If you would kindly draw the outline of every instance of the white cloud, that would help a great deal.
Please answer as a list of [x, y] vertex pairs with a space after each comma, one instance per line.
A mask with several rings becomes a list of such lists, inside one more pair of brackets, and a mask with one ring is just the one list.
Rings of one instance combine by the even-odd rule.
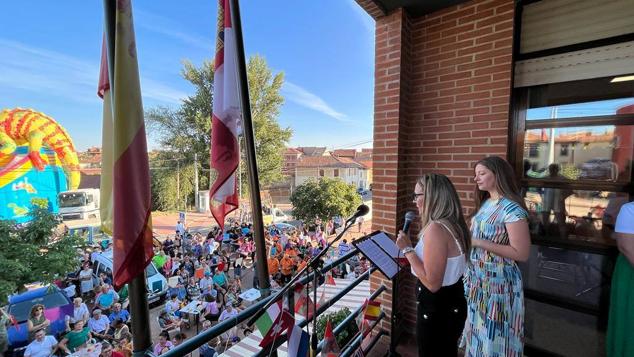
[[161, 35], [175, 39], [212, 53], [215, 46], [215, 36], [213, 33], [213, 26], [210, 26], [210, 36], [206, 37], [200, 36], [196, 34], [185, 32], [180, 25], [171, 19], [142, 10], [135, 10], [135, 23], [139, 28], [143, 28]]
[[344, 114], [335, 110], [321, 98], [305, 89], [293, 83], [286, 81], [282, 89], [287, 99], [298, 104], [326, 115], [342, 122], [350, 122], [350, 119]]
[[[17, 90], [48, 95], [52, 97], [59, 97], [78, 102], [98, 102], [99, 100], [96, 94], [98, 79], [100, 58], [96, 58], [93, 62], [82, 60], [62, 53], [41, 48], [32, 47], [18, 42], [0, 38], [0, 46], [3, 50], [0, 59], [0, 87], [5, 91]], [[178, 104], [187, 94], [155, 80], [143, 77], [141, 80], [143, 99], [150, 99], [167, 104]]]

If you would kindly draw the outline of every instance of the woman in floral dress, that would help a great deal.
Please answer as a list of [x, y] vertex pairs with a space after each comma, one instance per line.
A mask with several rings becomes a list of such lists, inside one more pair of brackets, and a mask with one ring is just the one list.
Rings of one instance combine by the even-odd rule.
[[463, 335], [463, 343], [465, 347], [465, 357], [490, 357], [523, 356], [524, 332], [524, 300], [521, 274], [516, 261], [527, 261], [530, 250], [530, 237], [527, 220], [528, 215], [511, 167], [507, 162], [498, 157], [488, 157], [476, 163], [474, 179], [477, 185], [475, 196], [476, 213], [471, 222], [472, 244], [471, 263], [465, 274], [465, 289], [467, 296], [467, 318]]

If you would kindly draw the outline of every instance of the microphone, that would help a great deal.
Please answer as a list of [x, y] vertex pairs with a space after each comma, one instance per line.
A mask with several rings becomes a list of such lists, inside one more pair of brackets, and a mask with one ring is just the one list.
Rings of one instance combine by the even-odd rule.
[[360, 204], [362, 205], [358, 206], [356, 212], [345, 222], [347, 223], [352, 222], [358, 218], [365, 215], [370, 212], [368, 211], [370, 210], [368, 206], [364, 204]]
[[405, 215], [405, 219], [402, 231], [405, 233], [408, 233], [409, 228], [416, 215], [415, 212], [411, 211], [407, 211]]

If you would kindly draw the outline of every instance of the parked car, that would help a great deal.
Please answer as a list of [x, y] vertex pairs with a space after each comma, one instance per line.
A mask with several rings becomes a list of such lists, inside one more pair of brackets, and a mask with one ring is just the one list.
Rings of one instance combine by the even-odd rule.
[[21, 357], [29, 342], [27, 337], [29, 336], [27, 322], [32, 306], [36, 304], [42, 304], [45, 308], [44, 315], [51, 322], [48, 333], [58, 338], [66, 330], [66, 317], [73, 315], [73, 304], [69, 297], [55, 285], [40, 287], [20, 294], [9, 297], [9, 303], [8, 312], [16, 321], [16, 325], [11, 325], [8, 329], [9, 350], [6, 352], [6, 356]]
[[580, 179], [588, 179], [603, 180], [616, 181], [617, 177], [617, 172], [616, 164], [609, 159], [595, 158], [597, 159], [592, 159], [582, 164], [581, 168]]
[[[167, 280], [163, 275], [159, 273], [157, 269], [152, 262], [145, 269], [146, 275], [146, 283], [148, 294], [148, 304], [164, 300], [168, 291], [168, 285]], [[93, 279], [96, 285], [100, 273], [105, 272], [108, 277], [112, 278], [113, 264], [113, 254], [111, 250], [101, 253], [96, 253], [92, 256], [93, 264]]]

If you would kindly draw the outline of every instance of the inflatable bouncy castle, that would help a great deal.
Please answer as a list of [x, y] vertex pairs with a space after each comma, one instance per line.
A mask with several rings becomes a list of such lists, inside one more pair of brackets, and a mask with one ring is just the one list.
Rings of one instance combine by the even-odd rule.
[[34, 204], [45, 206], [52, 212], [57, 213], [59, 209], [57, 199], [58, 193], [71, 189], [75, 189], [79, 186], [80, 176], [78, 158], [69, 135], [55, 120], [43, 114], [32, 110], [16, 108], [0, 110], [0, 219], [12, 219], [20, 223], [28, 222], [29, 213]]

